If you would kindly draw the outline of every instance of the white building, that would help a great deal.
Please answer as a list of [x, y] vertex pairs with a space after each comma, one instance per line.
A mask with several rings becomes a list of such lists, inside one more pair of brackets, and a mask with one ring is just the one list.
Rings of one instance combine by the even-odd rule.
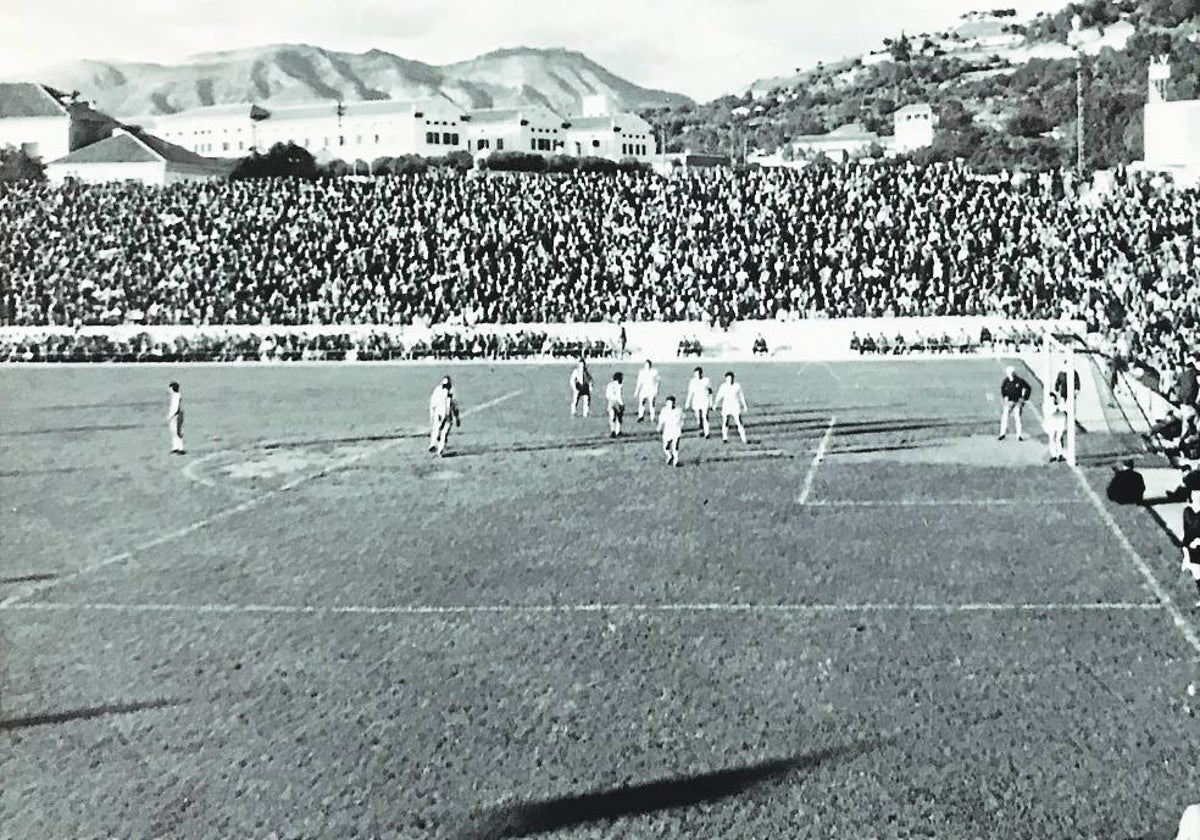
[[431, 158], [467, 149], [466, 112], [444, 97], [416, 101], [378, 100], [349, 102], [325, 101], [274, 108], [245, 105], [209, 107], [136, 121], [170, 141], [196, 153], [218, 157], [242, 157], [254, 150], [264, 153], [277, 143], [294, 143], [315, 155], [348, 161], [361, 160], [369, 162], [381, 157], [396, 157], [412, 153]]
[[69, 154], [71, 142], [72, 119], [67, 105], [46, 86], [33, 83], [0, 83], [0, 148], [12, 147], [44, 161], [53, 160]]
[[580, 157], [599, 157], [617, 160], [632, 158], [642, 161], [652, 161], [657, 153], [657, 146], [652, 126], [638, 115], [631, 113], [622, 113], [603, 116], [573, 118], [566, 132], [566, 153]]
[[148, 185], [161, 186], [184, 181], [220, 179], [227, 176], [232, 167], [229, 162], [206, 158], [147, 134], [136, 134], [118, 128], [112, 136], [81, 148], [47, 164], [46, 175], [51, 182], [60, 184], [68, 178], [90, 183], [117, 181], [133, 181]]
[[906, 153], [932, 145], [934, 137], [934, 116], [932, 107], [927, 103], [919, 103], [906, 106], [897, 110], [893, 115], [894, 127], [894, 135], [888, 147], [893, 153]]
[[474, 154], [485, 154], [497, 151], [514, 151], [531, 152], [548, 155], [564, 153], [569, 123], [561, 116], [548, 108], [539, 105], [520, 108], [472, 110], [466, 126], [467, 149]]
[[1144, 110], [1144, 158], [1140, 167], [1154, 171], [1172, 172], [1190, 180], [1200, 175], [1200, 100], [1167, 100], [1167, 91], [1170, 75], [1170, 66], [1164, 58], [1150, 63], [1148, 100]]
[[851, 122], [825, 134], [799, 136], [793, 139], [792, 146], [794, 153], [799, 157], [815, 157], [822, 154], [836, 161], [843, 161], [864, 154], [875, 145], [883, 146], [888, 139], [868, 130], [858, 122]]

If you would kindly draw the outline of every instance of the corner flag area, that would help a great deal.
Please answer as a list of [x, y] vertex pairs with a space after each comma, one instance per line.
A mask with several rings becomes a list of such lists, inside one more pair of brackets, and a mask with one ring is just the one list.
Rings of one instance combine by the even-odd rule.
[[[679, 468], [664, 466], [657, 430], [626, 415], [624, 436], [609, 439], [603, 405], [594, 401], [589, 418], [570, 417], [569, 365], [455, 365], [451, 370], [463, 418], [443, 459], [428, 454], [427, 395], [442, 371], [423, 366], [9, 367], [1, 370], [0, 527], [0, 835], [16, 837], [591, 838], [1168, 837], [1200, 780], [1193, 751], [1198, 625], [1173, 538], [1149, 512], [1105, 500], [1110, 466], [1133, 454], [1131, 436], [1081, 430], [1078, 467], [1049, 462], [1035, 393], [1023, 419], [1027, 440], [997, 440], [1002, 360], [940, 357], [817, 364], [738, 363], [749, 443], [699, 438], [689, 411]], [[182, 382], [188, 405], [188, 455], [170, 458], [162, 392], [170, 378]], [[684, 396], [693, 363], [663, 364], [661, 396]], [[598, 383], [621, 369], [632, 382], [642, 359], [593, 364]], [[727, 365], [701, 360], [716, 381]]]

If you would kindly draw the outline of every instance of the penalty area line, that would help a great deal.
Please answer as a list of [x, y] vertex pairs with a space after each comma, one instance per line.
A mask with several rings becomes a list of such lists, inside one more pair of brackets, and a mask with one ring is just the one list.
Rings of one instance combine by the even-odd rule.
[[801, 492], [797, 500], [800, 505], [806, 505], [810, 496], [817, 471], [826, 454], [836, 422], [836, 416], [831, 416], [825, 431], [811, 462], [803, 483]]
[[[180, 539], [195, 532], [249, 510], [312, 481], [357, 463], [397, 445], [405, 439], [389, 439], [378, 445], [331, 462], [319, 470], [299, 476], [277, 487], [184, 526], [167, 532], [124, 551], [100, 559], [55, 579], [33, 583], [15, 591], [0, 601], [0, 608], [10, 607], [37, 593], [101, 570], [109, 566], [131, 560], [134, 555]], [[516, 390], [462, 411], [460, 416], [467, 416], [487, 410], [522, 394], [524, 390]]]
[[936, 614], [1142, 612], [1163, 610], [1167, 605], [1156, 602], [1009, 603], [843, 603], [809, 604], [699, 603], [610, 603], [519, 605], [323, 605], [184, 603], [146, 603], [142, 604], [34, 602], [0, 604], [0, 610], [38, 612], [180, 613], [186, 614], [305, 615], [329, 617], [345, 615], [429, 616], [590, 614], [595, 613], [667, 614], [706, 613], [814, 616], [833, 614], [893, 613]]

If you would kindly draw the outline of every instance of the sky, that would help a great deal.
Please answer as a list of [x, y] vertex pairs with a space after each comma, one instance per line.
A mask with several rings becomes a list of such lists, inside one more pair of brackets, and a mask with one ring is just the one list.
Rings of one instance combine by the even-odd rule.
[[173, 63], [193, 54], [277, 43], [307, 43], [330, 49], [360, 52], [375, 48], [434, 64], [445, 64], [504, 47], [565, 47], [583, 52], [613, 72], [643, 86], [681, 92], [701, 101], [744, 88], [749, 82], [870, 50], [902, 29], [910, 33], [944, 29], [964, 12], [984, 8], [1015, 8], [1022, 17], [1063, 7], [1066, 0], [761, 0], [399, 0], [337, 0], [315, 3], [298, 0], [125, 0], [0, 0], [0, 74], [11, 78], [42, 67], [82, 58]]

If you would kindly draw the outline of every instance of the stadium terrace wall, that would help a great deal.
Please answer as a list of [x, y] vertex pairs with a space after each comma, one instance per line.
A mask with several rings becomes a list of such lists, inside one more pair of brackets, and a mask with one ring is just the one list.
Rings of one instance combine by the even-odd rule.
[[[1015, 331], [1042, 331], [1049, 327], [1084, 335], [1086, 325], [1079, 321], [1013, 320], [998, 316], [965, 317], [866, 318], [741, 321], [725, 329], [698, 322], [597, 322], [464, 325], [460, 324], [391, 326], [387, 325], [145, 325], [85, 326], [77, 333], [125, 341], [145, 333], [154, 342], [173, 342], [178, 338], [207, 337], [216, 338], [294, 334], [305, 337], [343, 335], [356, 339], [383, 333], [407, 345], [429, 340], [436, 335], [454, 332], [464, 336], [533, 333], [567, 341], [602, 341], [620, 347], [620, 333], [624, 327], [628, 354], [657, 359], [676, 357], [682, 340], [698, 342], [705, 358], [753, 358], [753, 345], [760, 336], [767, 344], [766, 358], [787, 361], [829, 361], [859, 357], [851, 347], [852, 337], [884, 336], [892, 343], [899, 334], [911, 345], [914, 339], [949, 336], [956, 346], [961, 336], [977, 343], [984, 328], [999, 340]], [[61, 327], [0, 327], [0, 341], [29, 341], [51, 336], [70, 336], [76, 331]]]

